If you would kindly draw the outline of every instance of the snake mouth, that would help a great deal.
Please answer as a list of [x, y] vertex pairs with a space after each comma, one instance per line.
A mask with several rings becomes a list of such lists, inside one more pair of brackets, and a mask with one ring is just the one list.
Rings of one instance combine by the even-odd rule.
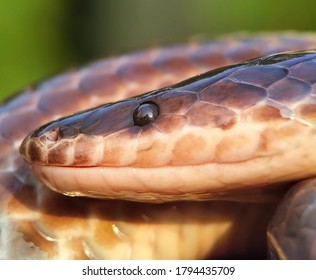
[[258, 188], [269, 185], [275, 185], [314, 176], [316, 172], [315, 168], [316, 164], [311, 164], [312, 158], [299, 164], [288, 165], [289, 161], [294, 163], [300, 149], [284, 154], [280, 154], [274, 157], [260, 157], [240, 162], [230, 163], [212, 163], [200, 165], [176, 166], [151, 167], [147, 168], [137, 167], [79, 167], [52, 166], [32, 164], [33, 172], [44, 185], [59, 193], [69, 196], [78, 196], [146, 202], [163, 202], [181, 200], [205, 200], [222, 198], [227, 201], [227, 193]]
[[[32, 169], [35, 174], [43, 184], [53, 190], [64, 194], [68, 196], [78, 196], [111, 199], [117, 199], [146, 202], [160, 202], [180, 200], [186, 200], [209, 199], [211, 191], [209, 189], [213, 184], [214, 192], [219, 191], [223, 188], [224, 184], [213, 181], [208, 178], [210, 185], [204, 183], [204, 179], [211, 176], [210, 166], [179, 166], [153, 167], [149, 168], [131, 167], [81, 167], [49, 166], [33, 164]], [[216, 167], [212, 165], [215, 171]]]

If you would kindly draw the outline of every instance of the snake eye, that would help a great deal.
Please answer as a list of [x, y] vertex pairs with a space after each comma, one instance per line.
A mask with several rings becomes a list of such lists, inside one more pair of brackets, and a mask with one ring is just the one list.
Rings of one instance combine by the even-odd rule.
[[138, 126], [143, 126], [152, 122], [157, 118], [159, 114], [159, 110], [157, 105], [153, 103], [142, 103], [144, 104], [140, 104], [135, 110], [133, 114], [133, 116], [134, 124]]

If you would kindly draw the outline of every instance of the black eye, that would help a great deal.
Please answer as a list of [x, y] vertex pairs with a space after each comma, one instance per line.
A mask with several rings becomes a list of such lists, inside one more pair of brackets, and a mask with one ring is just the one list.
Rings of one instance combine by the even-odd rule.
[[143, 126], [152, 122], [158, 117], [159, 113], [159, 111], [158, 106], [152, 103], [145, 103], [140, 105], [134, 110], [133, 117], [135, 125], [139, 126]]

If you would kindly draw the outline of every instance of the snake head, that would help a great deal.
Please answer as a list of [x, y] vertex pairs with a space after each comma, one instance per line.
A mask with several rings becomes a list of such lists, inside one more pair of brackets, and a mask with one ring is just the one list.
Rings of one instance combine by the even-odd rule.
[[[172, 195], [177, 192], [192, 198], [192, 193], [204, 194], [209, 193], [209, 189], [239, 188], [249, 184], [253, 186], [287, 180], [308, 174], [313, 175], [315, 170], [310, 168], [316, 159], [306, 151], [315, 142], [314, 119], [310, 111], [315, 110], [315, 106], [305, 106], [313, 92], [311, 76], [308, 72], [299, 71], [300, 67], [315, 67], [315, 52], [302, 52], [297, 54], [289, 53], [265, 57], [250, 61], [244, 64], [221, 68], [195, 77], [171, 87], [165, 88], [121, 101], [104, 105], [60, 119], [43, 126], [29, 135], [22, 144], [20, 151], [24, 157], [34, 168], [41, 178], [49, 178], [53, 167], [57, 168], [52, 182], [45, 179], [45, 185], [52, 185], [64, 191], [66, 185], [71, 186], [71, 182], [60, 182], [59, 177], [67, 177], [65, 170], [70, 169], [78, 174], [75, 180], [80, 182], [82, 174], [86, 174], [85, 182], [80, 193], [111, 196], [114, 191], [129, 192], [133, 183], [136, 192]], [[298, 157], [304, 157], [307, 161], [303, 165], [295, 162]], [[66, 193], [79, 193], [73, 189]], [[250, 176], [248, 170], [254, 170]], [[289, 162], [293, 163], [289, 169]]]

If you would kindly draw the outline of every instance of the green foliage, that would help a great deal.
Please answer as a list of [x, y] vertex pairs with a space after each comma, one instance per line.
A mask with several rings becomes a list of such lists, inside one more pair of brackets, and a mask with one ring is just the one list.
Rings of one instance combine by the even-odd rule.
[[110, 54], [116, 54], [153, 45], [182, 42], [197, 35], [209, 37], [240, 31], [301, 30], [315, 30], [316, 26], [315, 15], [316, 2], [311, 0], [300, 2], [291, 2], [283, 0], [276, 1], [232, 0], [160, 0], [109, 0], [105, 1], [97, 0], [56, 0], [52, 1], [30, 0], [26, 1], [16, 0], [3, 0], [0, 5], [0, 101], [12, 93], [32, 83], [75, 65]]

